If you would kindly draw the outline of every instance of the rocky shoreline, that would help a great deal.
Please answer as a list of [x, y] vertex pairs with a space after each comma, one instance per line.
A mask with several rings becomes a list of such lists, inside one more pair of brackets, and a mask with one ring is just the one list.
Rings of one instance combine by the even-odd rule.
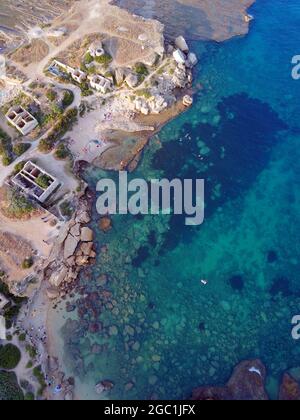
[[67, 294], [74, 288], [79, 274], [84, 267], [91, 265], [95, 262], [96, 254], [93, 241], [94, 237], [93, 231], [87, 226], [91, 220], [91, 208], [93, 200], [93, 194], [88, 190], [78, 198], [78, 204], [76, 212], [71, 219], [66, 225], [53, 249], [50, 257], [50, 261], [45, 271], [45, 279], [49, 284], [47, 291], [48, 299], [54, 300]]

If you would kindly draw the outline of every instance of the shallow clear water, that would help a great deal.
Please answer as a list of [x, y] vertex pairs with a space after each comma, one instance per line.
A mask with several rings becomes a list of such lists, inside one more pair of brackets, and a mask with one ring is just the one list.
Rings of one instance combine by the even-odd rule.
[[[291, 79], [291, 57], [299, 53], [299, 35], [300, 3], [296, 0], [277, 0], [271, 1], [258, 0], [252, 11], [255, 16], [249, 36], [220, 44], [195, 42], [193, 47], [202, 56], [195, 84], [198, 88], [194, 107], [164, 128], [160, 135], [152, 140], [140, 166], [134, 176], [206, 178], [206, 221], [200, 228], [186, 228], [180, 218], [149, 216], [138, 218], [120, 216], [113, 219], [114, 229], [108, 234], [101, 233], [97, 226], [98, 219], [96, 211], [93, 226], [97, 234], [99, 257], [95, 266], [81, 277], [82, 293], [88, 293], [77, 301], [80, 326], [70, 334], [68, 328], [63, 329], [65, 341], [65, 363], [77, 378], [82, 398], [97, 397], [93, 392], [96, 383], [104, 379], [112, 380], [116, 385], [107, 398], [188, 398], [193, 388], [204, 384], [221, 384], [227, 381], [234, 366], [243, 359], [260, 357], [268, 368], [268, 385], [271, 395], [275, 399], [278, 381], [284, 371], [300, 365], [300, 343], [291, 339], [291, 318], [300, 312], [300, 249], [299, 240], [300, 220], [299, 111], [300, 83]], [[91, 167], [85, 175], [92, 187], [104, 173]], [[205, 288], [199, 281], [204, 278], [209, 282]], [[198, 158], [199, 152], [206, 153], [204, 161]]]

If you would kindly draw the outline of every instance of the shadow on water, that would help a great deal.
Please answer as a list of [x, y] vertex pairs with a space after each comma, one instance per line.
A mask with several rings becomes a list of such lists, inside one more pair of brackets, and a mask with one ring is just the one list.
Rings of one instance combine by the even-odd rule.
[[[186, 123], [182, 128], [182, 135], [189, 133], [191, 141], [178, 142], [174, 139], [164, 144], [162, 148], [153, 157], [153, 167], [159, 170], [163, 170], [165, 178], [172, 179], [177, 177], [191, 179], [204, 178], [206, 182], [205, 202], [206, 206], [206, 218], [210, 217], [214, 212], [228, 201], [239, 197], [252, 186], [257, 177], [269, 162], [273, 148], [278, 142], [277, 134], [288, 128], [285, 124], [272, 109], [269, 105], [258, 100], [241, 93], [223, 99], [218, 108], [221, 119], [217, 127], [201, 123], [195, 126]], [[171, 227], [162, 250], [174, 249], [180, 241], [191, 242], [195, 233], [201, 228], [188, 228], [185, 224], [185, 217], [173, 216], [171, 223]], [[210, 149], [209, 155], [202, 160], [199, 157], [199, 147], [196, 140], [200, 138]], [[217, 195], [215, 193], [216, 189], [222, 192]]]

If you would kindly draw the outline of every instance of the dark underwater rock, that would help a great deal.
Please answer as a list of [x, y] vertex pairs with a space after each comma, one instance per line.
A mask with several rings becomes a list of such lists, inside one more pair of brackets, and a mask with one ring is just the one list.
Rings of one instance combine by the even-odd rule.
[[240, 275], [234, 275], [236, 276], [232, 276], [229, 280], [230, 286], [231, 284], [232, 289], [239, 291], [243, 290], [244, 286], [244, 280], [242, 276]]
[[268, 263], [272, 264], [278, 261], [278, 256], [276, 252], [272, 250], [268, 252], [268, 256], [267, 257]]
[[235, 368], [232, 376], [227, 384], [223, 387], [201, 387], [194, 390], [192, 396], [192, 400], [269, 400], [268, 396], [265, 389], [266, 369], [260, 360], [246, 361], [241, 363]]
[[300, 384], [293, 378], [288, 374], [284, 374], [282, 383], [280, 387], [279, 398], [279, 400], [286, 401], [291, 401], [289, 400], [296, 401], [300, 401]]
[[99, 222], [99, 227], [101, 231], [105, 233], [109, 232], [112, 228], [112, 222], [110, 218], [108, 217], [102, 217]]

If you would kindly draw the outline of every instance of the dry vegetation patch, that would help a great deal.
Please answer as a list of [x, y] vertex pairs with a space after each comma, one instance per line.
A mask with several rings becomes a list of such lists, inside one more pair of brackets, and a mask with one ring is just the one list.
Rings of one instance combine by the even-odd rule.
[[33, 63], [37, 63], [41, 61], [45, 57], [49, 54], [49, 48], [47, 44], [43, 41], [38, 39], [34, 39], [31, 43], [20, 48], [11, 55], [11, 59], [16, 62], [21, 64], [25, 67]]

